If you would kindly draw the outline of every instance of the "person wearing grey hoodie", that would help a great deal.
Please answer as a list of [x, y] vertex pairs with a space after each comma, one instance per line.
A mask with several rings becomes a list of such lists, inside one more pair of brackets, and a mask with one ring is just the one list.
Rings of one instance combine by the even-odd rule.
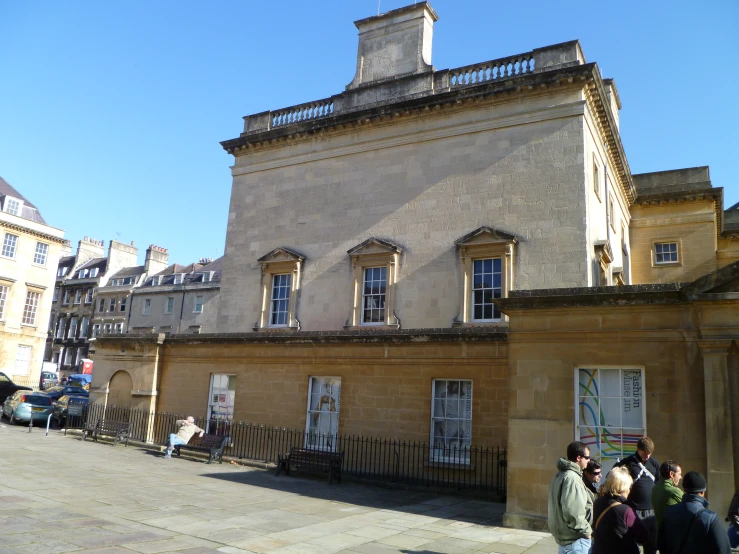
[[590, 450], [583, 442], [576, 441], [569, 444], [567, 448], [567, 458], [560, 458], [557, 463], [558, 472], [552, 480], [549, 491], [548, 510], [548, 527], [559, 547], [558, 554], [588, 554], [591, 547], [593, 500], [592, 496], [587, 490], [582, 478], [582, 470], [586, 468], [590, 459]]

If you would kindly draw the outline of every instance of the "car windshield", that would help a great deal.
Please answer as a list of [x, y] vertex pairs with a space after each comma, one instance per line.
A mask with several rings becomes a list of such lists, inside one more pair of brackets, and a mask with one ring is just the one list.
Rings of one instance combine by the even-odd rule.
[[51, 400], [49, 397], [37, 395], [26, 395], [22, 398], [22, 402], [33, 405], [40, 406], [51, 406], [52, 404]]

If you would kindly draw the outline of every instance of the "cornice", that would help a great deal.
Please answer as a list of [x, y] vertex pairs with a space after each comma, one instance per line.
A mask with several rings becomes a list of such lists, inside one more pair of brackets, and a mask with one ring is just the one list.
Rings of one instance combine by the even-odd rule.
[[58, 237], [20, 225], [1, 220], [0, 221], [0, 227], [10, 229], [28, 234], [52, 242], [63, 245], [68, 242], [66, 239]]

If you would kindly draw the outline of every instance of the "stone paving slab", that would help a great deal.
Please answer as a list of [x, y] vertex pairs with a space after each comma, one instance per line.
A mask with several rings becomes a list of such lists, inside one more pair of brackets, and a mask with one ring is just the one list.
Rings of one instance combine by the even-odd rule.
[[417, 491], [393, 490], [350, 483], [328, 486], [324, 480], [274, 475], [265, 470], [229, 464], [206, 464], [197, 458], [165, 459], [150, 450], [90, 442], [52, 430], [47, 437], [38, 427], [29, 434], [27, 428], [11, 427], [1, 420], [0, 433], [0, 554], [47, 554], [71, 552], [106, 554], [155, 554], [173, 552], [180, 554], [245, 554], [258, 553], [427, 554], [442, 553], [555, 554], [557, 547], [549, 534], [502, 528], [503, 505]]

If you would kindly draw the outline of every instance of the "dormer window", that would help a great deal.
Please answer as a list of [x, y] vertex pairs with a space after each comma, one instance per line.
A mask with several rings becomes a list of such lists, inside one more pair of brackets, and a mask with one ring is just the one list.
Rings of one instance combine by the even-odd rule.
[[22, 211], [23, 203], [20, 199], [15, 198], [11, 196], [5, 196], [3, 204], [3, 211], [12, 215], [20, 216]]
[[210, 282], [212, 279], [213, 272], [204, 272], [202, 275], [202, 282]]
[[59, 267], [57, 271], [57, 277], [62, 277], [66, 275], [69, 269], [69, 267]]
[[184, 274], [178, 273], [173, 275], [175, 276], [174, 277], [173, 284], [177, 285], [178, 284], [182, 284], [183, 280]]
[[93, 268], [89, 270], [89, 277], [92, 278], [97, 277], [99, 272], [99, 268]]
[[81, 279], [87, 278], [89, 271], [88, 269], [81, 269], [79, 273], [78, 278]]

